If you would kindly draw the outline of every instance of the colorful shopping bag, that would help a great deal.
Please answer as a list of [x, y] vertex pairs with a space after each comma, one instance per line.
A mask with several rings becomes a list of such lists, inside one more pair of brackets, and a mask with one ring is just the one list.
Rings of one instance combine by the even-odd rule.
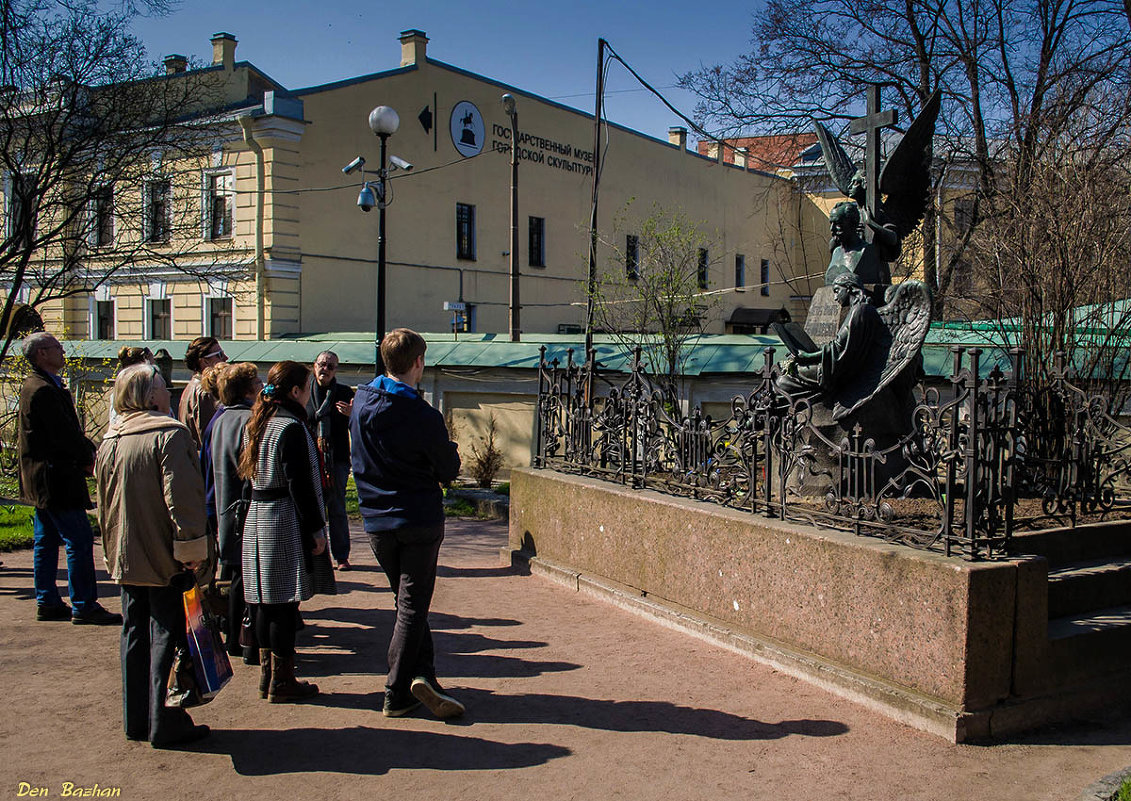
[[184, 593], [184, 601], [188, 647], [192, 660], [201, 702], [206, 703], [216, 696], [232, 677], [233, 672], [229, 658], [221, 637], [219, 626], [214, 616], [205, 608], [199, 584], [194, 583], [192, 587]]

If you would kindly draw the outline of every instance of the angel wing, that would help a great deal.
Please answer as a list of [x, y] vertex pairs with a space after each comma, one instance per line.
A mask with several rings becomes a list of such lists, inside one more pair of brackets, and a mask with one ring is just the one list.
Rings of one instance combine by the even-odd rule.
[[880, 195], [887, 197], [881, 205], [881, 218], [885, 223], [894, 225], [901, 240], [911, 233], [919, 224], [929, 203], [930, 183], [930, 155], [936, 120], [941, 106], [941, 91], [937, 88], [928, 99], [884, 165], [879, 180]]
[[851, 198], [852, 192], [851, 182], [857, 168], [843, 148], [826, 126], [819, 122], [815, 122], [815, 128], [826, 167], [835, 184], [842, 194]]
[[887, 304], [876, 310], [891, 333], [891, 343], [887, 356], [887, 360], [874, 390], [865, 397], [858, 400], [850, 407], [838, 408], [833, 419], [840, 419], [850, 414], [878, 395], [918, 360], [931, 320], [931, 294], [926, 284], [916, 280], [908, 280], [887, 289]]

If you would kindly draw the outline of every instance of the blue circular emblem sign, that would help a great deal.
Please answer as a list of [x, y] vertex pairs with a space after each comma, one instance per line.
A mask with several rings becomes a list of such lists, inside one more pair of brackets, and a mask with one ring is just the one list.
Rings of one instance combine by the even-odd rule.
[[482, 151], [485, 138], [485, 125], [479, 109], [472, 103], [468, 101], [460, 101], [453, 108], [450, 120], [450, 130], [453, 143], [457, 151], [464, 157], [476, 156]]

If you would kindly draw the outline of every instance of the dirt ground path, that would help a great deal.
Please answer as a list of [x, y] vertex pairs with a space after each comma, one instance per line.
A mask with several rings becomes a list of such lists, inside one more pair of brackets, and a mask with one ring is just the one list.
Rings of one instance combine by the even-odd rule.
[[[385, 669], [384, 649], [392, 621], [390, 593], [365, 542], [355, 537], [356, 571], [340, 575], [341, 594], [304, 604], [307, 628], [299, 634], [299, 673], [318, 681], [324, 694], [308, 705], [269, 705], [255, 696], [256, 669], [237, 664], [235, 678], [216, 701], [193, 715], [215, 729], [211, 737], [185, 752], [158, 751], [124, 739], [121, 724], [117, 630], [34, 621], [30, 551], [3, 555], [0, 586], [0, 799], [18, 798], [21, 781], [61, 798], [65, 781], [80, 787], [120, 788], [123, 799], [484, 799], [798, 799], [1074, 799], [1092, 780], [1131, 764], [1131, 721], [1096, 720], [990, 747], [949, 745], [751, 661], [546, 581], [498, 567], [506, 532], [502, 523], [449, 522], [432, 619], [441, 678], [469, 706], [465, 720], [444, 724], [426, 715], [389, 721], [378, 712]], [[109, 608], [120, 608], [115, 589], [101, 572], [100, 590]]]

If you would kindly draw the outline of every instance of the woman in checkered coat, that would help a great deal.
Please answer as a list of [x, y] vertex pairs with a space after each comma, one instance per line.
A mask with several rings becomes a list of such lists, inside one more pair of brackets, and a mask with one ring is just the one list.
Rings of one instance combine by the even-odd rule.
[[306, 423], [305, 407], [310, 395], [310, 368], [290, 360], [273, 365], [247, 422], [245, 445], [240, 458], [239, 475], [252, 482], [252, 498], [244, 527], [242, 561], [245, 602], [257, 605], [256, 628], [260, 648], [270, 647], [269, 659], [262, 653], [260, 695], [275, 703], [302, 700], [318, 693], [316, 684], [297, 681], [294, 675], [295, 639], [298, 605], [313, 594], [311, 575], [313, 557], [324, 553], [326, 546], [320, 471], [316, 450]]

